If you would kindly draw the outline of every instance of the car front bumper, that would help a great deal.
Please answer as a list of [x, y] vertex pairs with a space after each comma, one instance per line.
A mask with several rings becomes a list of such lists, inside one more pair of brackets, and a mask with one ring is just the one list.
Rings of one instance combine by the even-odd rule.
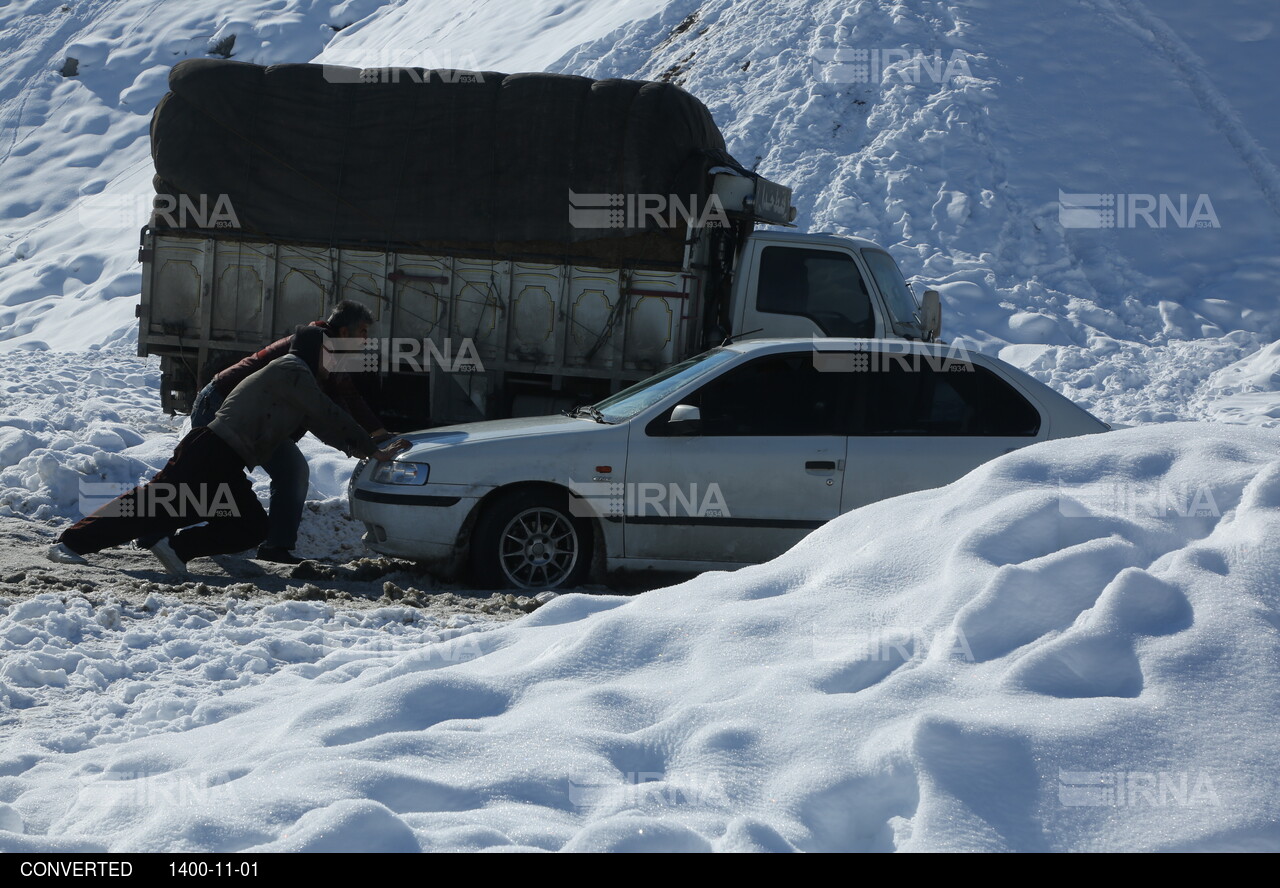
[[428, 484], [420, 486], [374, 484], [363, 479], [366, 472], [362, 466], [348, 492], [352, 518], [365, 524], [364, 542], [368, 548], [381, 554], [425, 563], [437, 567], [454, 567], [458, 561], [460, 537], [468, 517], [488, 489], [469, 486]]

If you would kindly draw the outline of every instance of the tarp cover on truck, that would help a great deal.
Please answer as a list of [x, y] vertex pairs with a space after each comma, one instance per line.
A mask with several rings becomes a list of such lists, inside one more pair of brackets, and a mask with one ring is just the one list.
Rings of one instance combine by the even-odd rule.
[[598, 206], [597, 195], [674, 195], [703, 207], [710, 192], [709, 170], [719, 165], [743, 169], [726, 154], [723, 138], [703, 103], [679, 88], [665, 83], [592, 79], [567, 75], [352, 68], [304, 64], [266, 66], [200, 58], [175, 65], [169, 79], [170, 91], [155, 110], [151, 135], [159, 206], [176, 208], [153, 219], [153, 226], [193, 229], [223, 227], [227, 208], [233, 212], [238, 235], [330, 245], [359, 245], [585, 257], [611, 262], [623, 258], [680, 261], [686, 231], [661, 229], [648, 219], [648, 231], [581, 226], [583, 216], [571, 217], [570, 192], [588, 196], [578, 206]]

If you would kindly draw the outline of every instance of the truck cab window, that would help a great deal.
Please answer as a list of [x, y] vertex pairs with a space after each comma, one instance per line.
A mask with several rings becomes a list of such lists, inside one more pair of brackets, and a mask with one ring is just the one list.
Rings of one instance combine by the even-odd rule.
[[827, 336], [869, 338], [875, 336], [875, 324], [868, 290], [853, 258], [839, 251], [771, 246], [762, 251], [757, 286], [757, 311], [810, 318]]

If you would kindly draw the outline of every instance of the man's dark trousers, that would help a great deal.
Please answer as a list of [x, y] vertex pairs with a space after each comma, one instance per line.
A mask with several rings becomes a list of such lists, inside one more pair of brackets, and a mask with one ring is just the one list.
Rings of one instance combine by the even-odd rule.
[[[271, 479], [268, 535], [261, 545], [290, 551], [296, 547], [298, 531], [309, 487], [309, 469], [306, 459], [295, 442], [286, 439], [261, 467]], [[211, 383], [199, 393], [193, 405], [191, 420], [193, 430], [211, 424], [225, 398]], [[163, 536], [153, 534], [138, 539], [138, 545], [148, 549]]]
[[198, 557], [244, 551], [260, 544], [268, 532], [268, 519], [246, 475], [244, 462], [226, 442], [207, 428], [198, 428], [189, 433], [180, 443], [166, 466], [148, 483], [125, 494], [65, 531], [58, 540], [80, 556], [90, 554], [140, 538], [160, 539], [172, 534], [171, 546], [184, 562]]

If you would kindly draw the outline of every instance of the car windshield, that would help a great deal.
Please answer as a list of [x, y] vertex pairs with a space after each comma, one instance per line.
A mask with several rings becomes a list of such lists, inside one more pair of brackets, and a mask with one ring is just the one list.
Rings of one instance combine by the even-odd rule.
[[695, 380], [739, 356], [737, 352], [722, 348], [717, 348], [677, 364], [598, 403], [594, 406], [608, 423], [615, 423], [627, 420]]

